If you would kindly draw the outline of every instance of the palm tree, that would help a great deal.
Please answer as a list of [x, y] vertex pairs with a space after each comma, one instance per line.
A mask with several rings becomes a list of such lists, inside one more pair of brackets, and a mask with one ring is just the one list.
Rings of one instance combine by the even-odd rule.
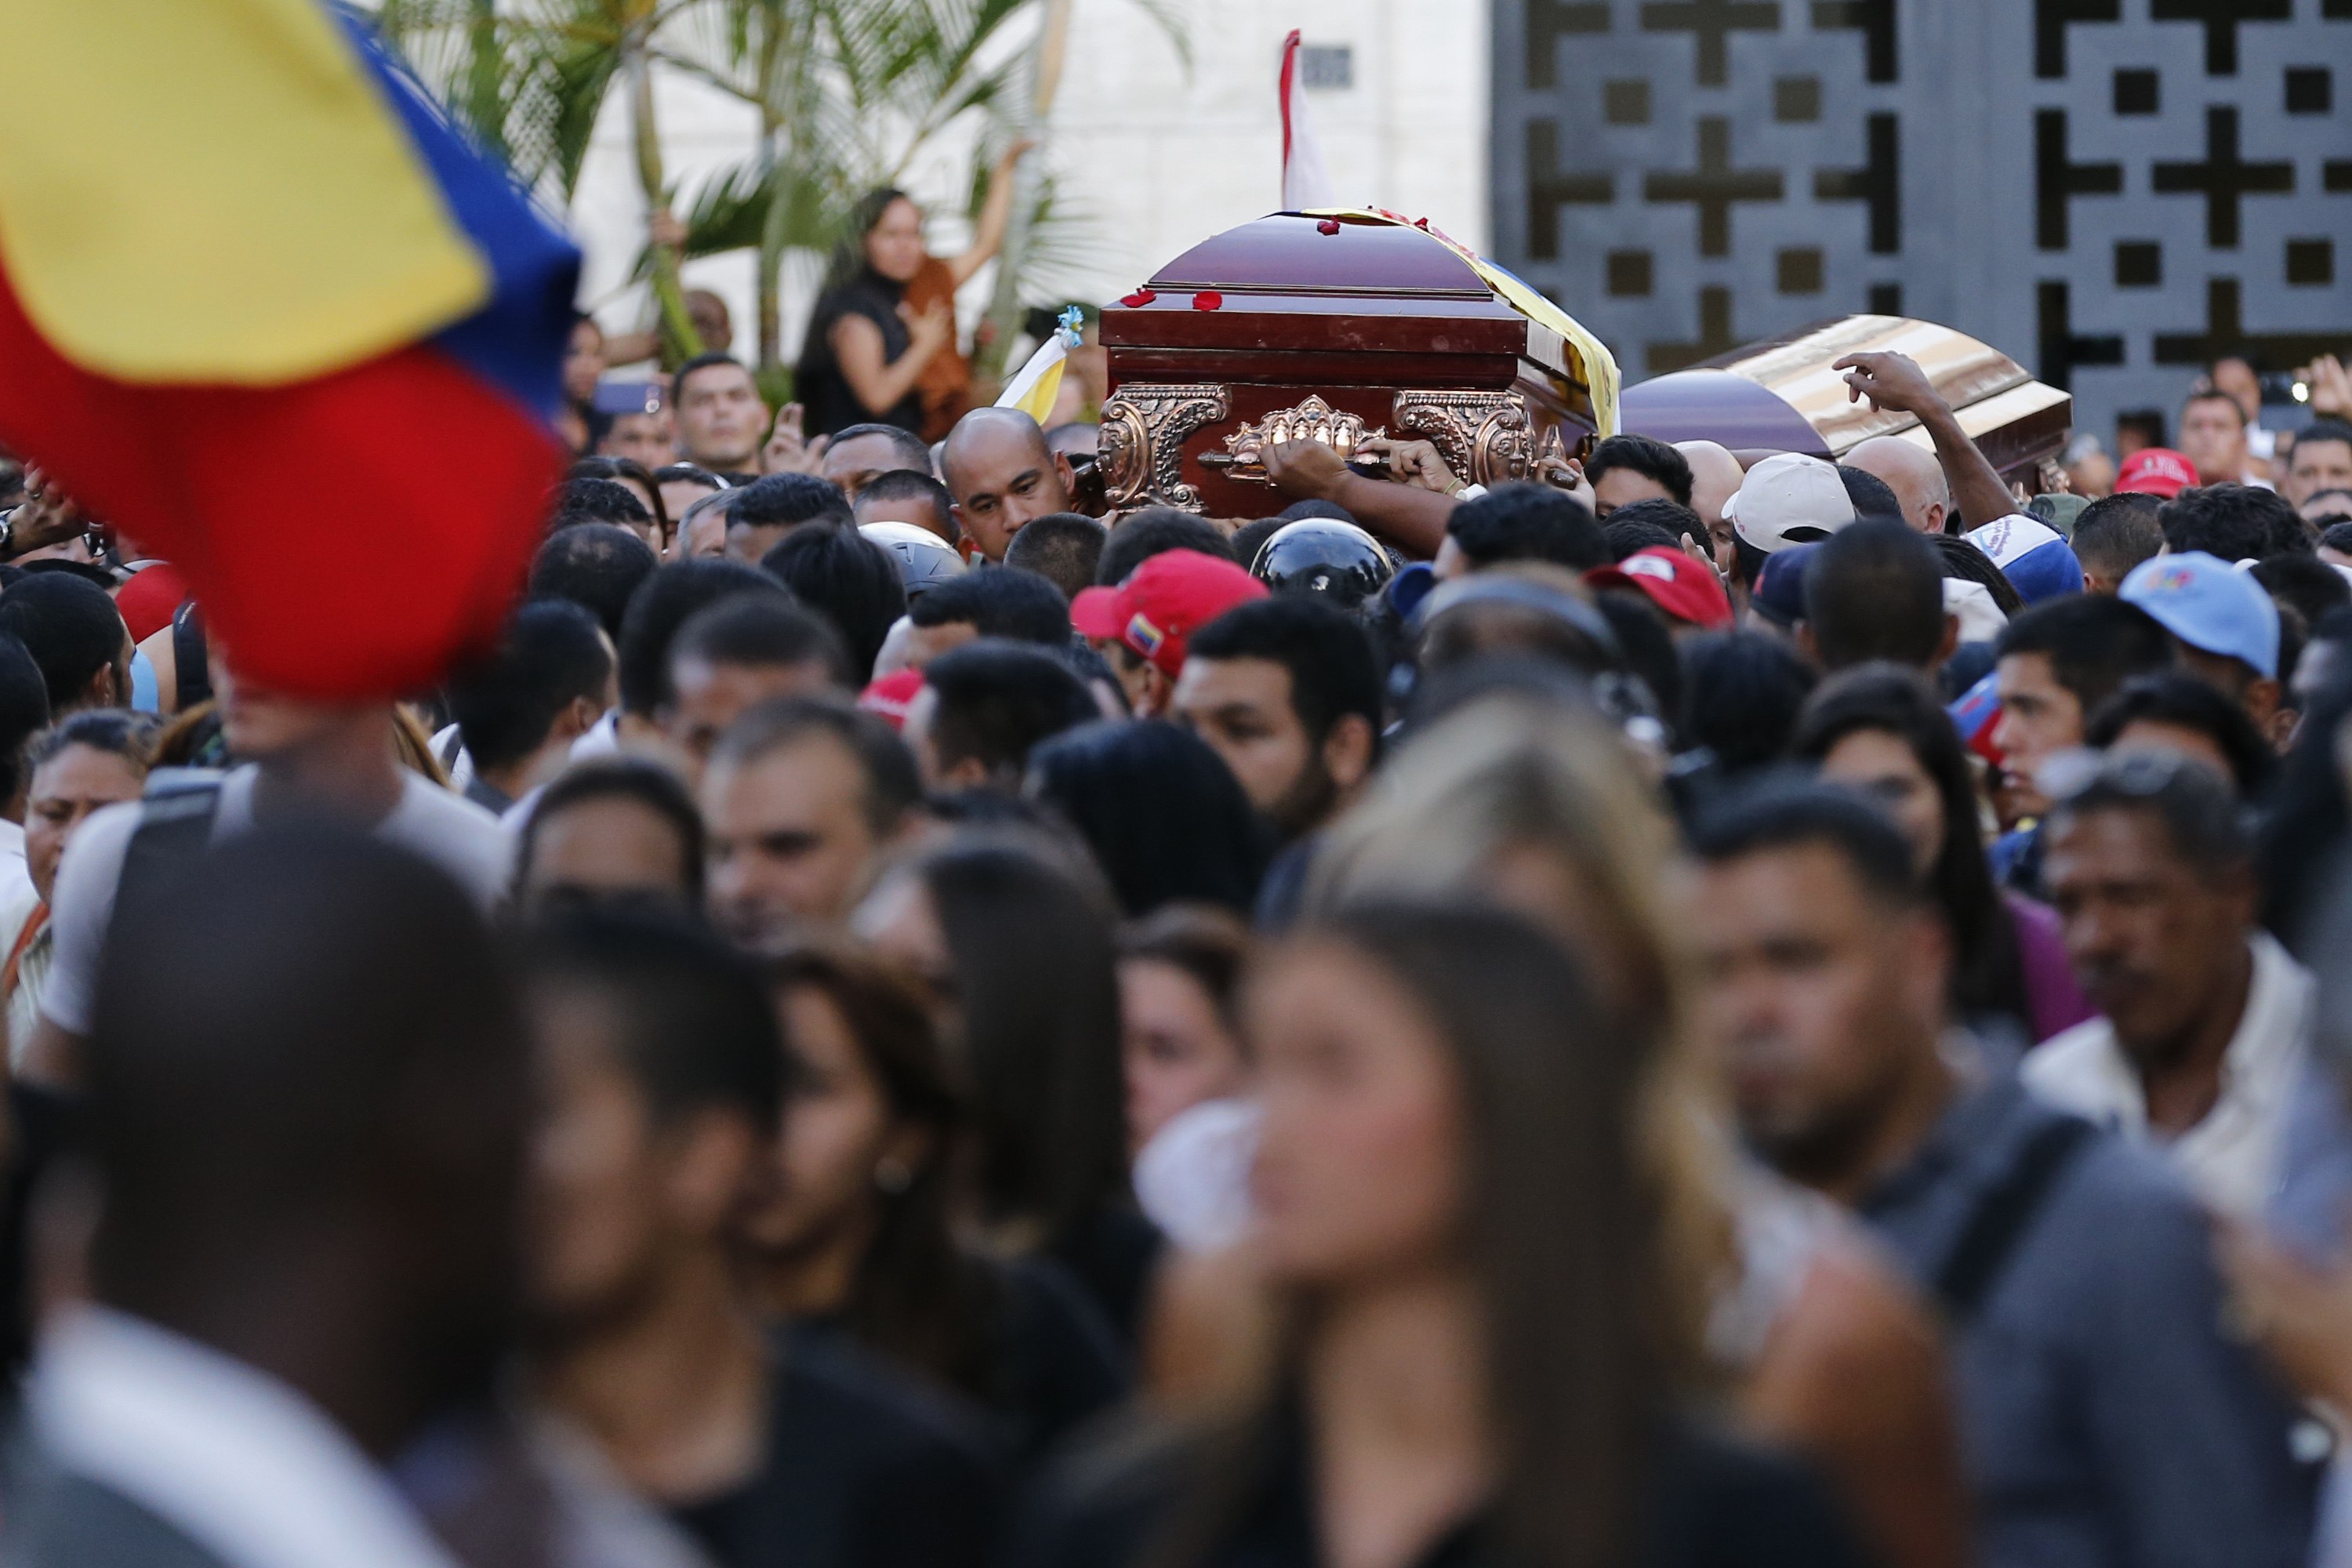
[[[760, 119], [758, 141], [746, 157], [702, 184], [684, 213], [683, 246], [650, 245], [643, 260], [675, 350], [697, 348], [676, 274], [681, 258], [757, 248], [759, 361], [771, 373], [781, 358], [780, 273], [788, 249], [830, 249], [864, 190], [897, 182], [930, 142], [975, 111], [994, 119], [1017, 98], [1020, 121], [1035, 115], [1038, 61], [1012, 43], [1011, 31], [1029, 17], [1067, 10], [1063, 0], [377, 0], [377, 26], [455, 115], [553, 205], [569, 207], [600, 107], [617, 82], [629, 90], [639, 186], [650, 211], [670, 208], [651, 83], [656, 64], [684, 72], [754, 108]], [[1075, 217], [1041, 176], [1027, 187], [1013, 225], [1030, 242], [1006, 250], [999, 304], [1008, 310], [1024, 277], [1084, 258]], [[1189, 63], [1174, 0], [1134, 0]], [[985, 162], [976, 158], [970, 203], [977, 208]]]
[[759, 352], [763, 366], [776, 363], [781, 338], [778, 299], [782, 259], [788, 247], [827, 249], [835, 243], [863, 191], [897, 183], [927, 144], [968, 113], [990, 113], [1008, 99], [1024, 64], [1019, 51], [996, 46], [1008, 29], [1035, 6], [1031, 0], [719, 0], [674, 29], [666, 58], [759, 111], [761, 138], [749, 158], [704, 184], [687, 217], [688, 251], [698, 255], [756, 246], [759, 251]]
[[[656, 37], [668, 23], [703, 0], [379, 0], [377, 28], [471, 133], [552, 205], [568, 210], [604, 100], [617, 81], [630, 92], [637, 179], [649, 208], [664, 206], [667, 198], [652, 82]], [[675, 350], [691, 354], [702, 346], [685, 308], [675, 249], [655, 246], [650, 260], [651, 281], [664, 329]]]

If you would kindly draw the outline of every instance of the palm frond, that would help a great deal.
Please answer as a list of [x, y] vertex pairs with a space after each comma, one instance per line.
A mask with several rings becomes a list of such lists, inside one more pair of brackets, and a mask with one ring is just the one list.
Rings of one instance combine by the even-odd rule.
[[762, 170], [756, 160], [744, 160], [703, 183], [679, 214], [688, 227], [687, 256], [698, 257], [760, 246], [770, 206], [777, 200], [783, 202], [785, 246], [793, 248], [828, 250], [838, 237], [856, 193], [829, 177], [834, 172], [802, 164]]
[[596, 117], [619, 66], [618, 43], [639, 0], [384, 0], [373, 19], [380, 35], [457, 121], [484, 147], [504, 159], [521, 180], [564, 204], [574, 188]]

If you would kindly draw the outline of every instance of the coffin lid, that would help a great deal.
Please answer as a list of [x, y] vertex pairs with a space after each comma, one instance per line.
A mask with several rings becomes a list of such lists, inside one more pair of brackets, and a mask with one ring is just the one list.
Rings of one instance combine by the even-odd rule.
[[1431, 243], [1426, 231], [1378, 218], [1334, 217], [1341, 232], [1328, 236], [1318, 227], [1322, 220], [1301, 214], [1276, 214], [1217, 234], [1188, 249], [1160, 268], [1148, 284], [1153, 290], [1295, 293], [1411, 297], [1433, 296], [1491, 301], [1495, 294], [1463, 256], [1448, 246]]
[[1589, 394], [1601, 434], [1616, 430], [1618, 371], [1605, 346], [1559, 308], [1513, 276], [1435, 230], [1388, 212], [1337, 210], [1274, 214], [1213, 236], [1160, 267], [1147, 284], [1151, 299], [1133, 295], [1104, 308], [1106, 344], [1143, 341], [1139, 319], [1196, 310], [1202, 294], [1217, 295], [1219, 312], [1377, 312], [1525, 325], [1522, 356], [1575, 382]]
[[1852, 353], [1893, 351], [1916, 359], [1995, 466], [2007, 470], [2059, 450], [2071, 426], [2071, 396], [2037, 380], [2010, 357], [1971, 336], [1933, 322], [1895, 316], [1859, 314], [1825, 321], [1730, 351], [1689, 370], [1651, 379], [1627, 390], [1622, 411], [1625, 429], [1670, 440], [1714, 439], [1736, 450], [1798, 450], [1836, 459], [1866, 438], [1894, 434], [1932, 451], [1932, 441], [1913, 416], [1852, 400], [1835, 362]]

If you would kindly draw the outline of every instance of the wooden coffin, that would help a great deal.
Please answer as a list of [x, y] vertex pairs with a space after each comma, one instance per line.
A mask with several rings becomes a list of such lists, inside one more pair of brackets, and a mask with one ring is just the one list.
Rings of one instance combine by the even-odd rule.
[[1954, 409], [1962, 426], [2006, 478], [2040, 490], [2040, 464], [2056, 458], [2072, 431], [2070, 395], [2038, 381], [2000, 351], [1953, 329], [1909, 318], [1864, 314], [1834, 319], [1731, 351], [1695, 367], [1654, 378], [1626, 389], [1622, 405], [1622, 428], [1671, 441], [1710, 438], [1730, 447], [1747, 461], [1777, 451], [1803, 452], [1834, 460], [1865, 438], [1894, 434], [1932, 451], [1927, 435], [1913, 416], [1853, 401], [1834, 362], [1852, 353], [1895, 351], [1916, 360]]
[[1583, 451], [1615, 395], [1615, 367], [1581, 330], [1531, 295], [1519, 296], [1559, 325], [1549, 325], [1506, 297], [1525, 286], [1489, 278], [1452, 245], [1400, 221], [1367, 215], [1327, 217], [1278, 213], [1218, 235], [1170, 261], [1143, 288], [1102, 310], [1100, 340], [1107, 353], [1109, 392], [1101, 417], [1098, 461], [1114, 507], [1158, 502], [1226, 518], [1264, 516], [1283, 505], [1257, 458], [1262, 447], [1298, 437], [1319, 439], [1347, 457], [1370, 436], [1431, 439], [1457, 474], [1484, 484], [1528, 476], [1538, 454]]

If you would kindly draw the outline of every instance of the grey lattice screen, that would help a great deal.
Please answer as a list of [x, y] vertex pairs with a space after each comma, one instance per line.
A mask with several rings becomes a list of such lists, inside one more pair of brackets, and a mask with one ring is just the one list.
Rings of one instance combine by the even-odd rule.
[[1675, 368], [1745, 341], [1849, 310], [1877, 309], [1928, 316], [1985, 337], [2075, 390], [2081, 426], [2105, 432], [2118, 410], [2173, 405], [2189, 367], [2219, 342], [2245, 342], [2278, 367], [2352, 342], [2352, 0], [1496, 0], [1492, 227], [1499, 258], [1570, 307], [1616, 349], [1629, 378]]

